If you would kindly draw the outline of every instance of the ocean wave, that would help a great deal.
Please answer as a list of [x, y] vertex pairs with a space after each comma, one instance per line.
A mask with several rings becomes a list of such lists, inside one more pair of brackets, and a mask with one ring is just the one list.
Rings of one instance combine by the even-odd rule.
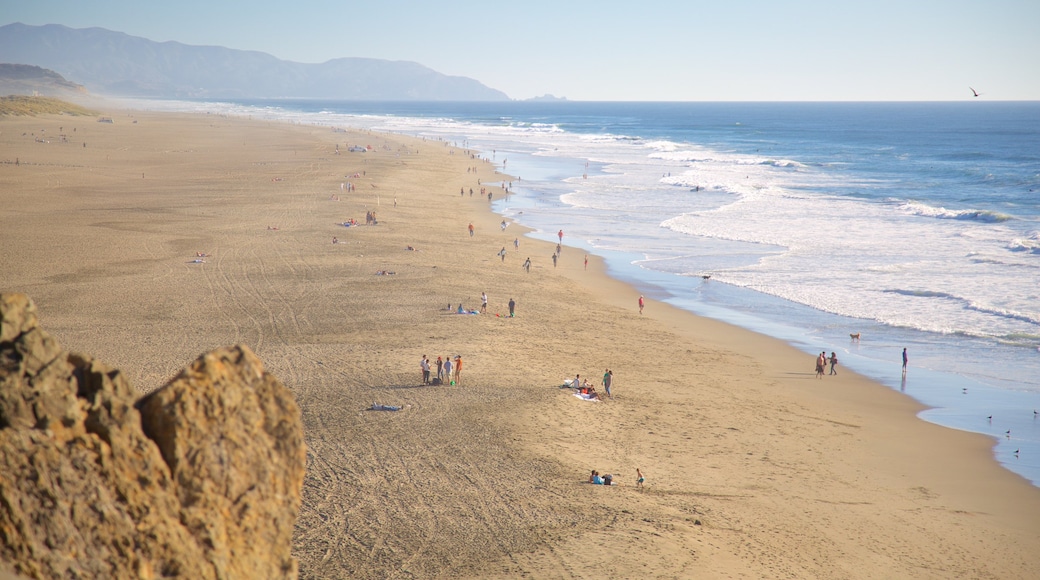
[[949, 293], [937, 291], [918, 290], [890, 289], [886, 289], [881, 292], [914, 297], [937, 298], [947, 298], [966, 302], [964, 299]]
[[782, 168], [803, 168], [807, 167], [806, 165], [796, 161], [787, 159], [751, 158], [737, 161], [737, 164], [742, 165], [761, 165]]
[[1014, 239], [1007, 245], [1008, 249], [1014, 252], [1025, 252], [1035, 254], [1040, 254], [1040, 231], [1033, 231], [1025, 238], [1020, 238]]
[[1037, 348], [1040, 343], [1040, 335], [1024, 333], [1014, 333], [995, 338], [1001, 344], [1014, 347]]
[[947, 292], [926, 290], [890, 289], [886, 289], [881, 292], [921, 298], [936, 298], [955, 301], [962, 304], [965, 309], [984, 314], [991, 315], [1006, 319], [1040, 326], [1040, 318], [1026, 314], [1016, 312], [1006, 309], [982, 305], [974, 301]]
[[1015, 219], [1014, 216], [990, 210], [967, 209], [963, 210], [950, 210], [940, 206], [936, 207], [921, 203], [912, 201], [901, 204], [900, 209], [914, 215], [944, 219], [965, 220], [992, 223], [1000, 223]]

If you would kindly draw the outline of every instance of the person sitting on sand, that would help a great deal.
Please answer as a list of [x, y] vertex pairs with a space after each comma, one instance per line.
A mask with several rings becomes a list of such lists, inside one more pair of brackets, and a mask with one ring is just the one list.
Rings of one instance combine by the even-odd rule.
[[606, 486], [612, 485], [612, 481], [613, 477], [611, 474], [606, 474], [602, 476], [603, 484], [604, 485], [608, 485]]
[[332, 244], [338, 244], [339, 242], [337, 237], [333, 237], [332, 240]]
[[598, 485], [603, 485], [603, 479], [596, 470], [592, 470], [588, 483]]

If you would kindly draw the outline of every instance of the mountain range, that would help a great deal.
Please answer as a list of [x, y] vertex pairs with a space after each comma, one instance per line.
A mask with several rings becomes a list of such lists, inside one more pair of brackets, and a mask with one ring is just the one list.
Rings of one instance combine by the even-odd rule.
[[75, 29], [55, 24], [36, 26], [14, 23], [0, 27], [0, 62], [38, 66], [52, 70], [97, 95], [166, 98], [297, 98], [396, 101], [495, 101], [510, 100], [505, 93], [488, 87], [471, 78], [445, 75], [415, 62], [352, 57], [339, 58], [316, 64], [285, 61], [263, 52], [238, 50], [214, 46], [196, 46], [173, 42], [158, 42], [100, 28]]

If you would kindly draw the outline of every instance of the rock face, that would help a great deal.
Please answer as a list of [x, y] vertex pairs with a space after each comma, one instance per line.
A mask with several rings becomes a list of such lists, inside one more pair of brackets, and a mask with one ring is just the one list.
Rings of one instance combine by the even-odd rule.
[[34, 578], [296, 578], [296, 562], [290, 554], [293, 526], [298, 511], [305, 468], [305, 450], [299, 410], [291, 394], [279, 381], [265, 372], [259, 359], [245, 346], [218, 349], [199, 358], [164, 387], [139, 400], [122, 373], [86, 356], [63, 351], [53, 338], [39, 328], [35, 306], [24, 294], [1, 294], [0, 299], [0, 560], [17, 572]]

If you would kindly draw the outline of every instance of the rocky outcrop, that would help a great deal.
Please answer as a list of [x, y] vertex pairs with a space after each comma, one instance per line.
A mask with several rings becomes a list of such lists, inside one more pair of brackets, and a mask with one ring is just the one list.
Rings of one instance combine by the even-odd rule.
[[218, 349], [201, 357], [162, 388], [139, 400], [122, 373], [84, 355], [67, 353], [39, 326], [35, 306], [24, 294], [2, 294], [0, 304], [0, 559], [16, 572], [36, 578], [296, 578], [296, 563], [290, 554], [292, 529], [299, 506], [305, 466], [305, 453], [299, 410], [289, 391], [263, 369], [261, 361], [245, 346]]

